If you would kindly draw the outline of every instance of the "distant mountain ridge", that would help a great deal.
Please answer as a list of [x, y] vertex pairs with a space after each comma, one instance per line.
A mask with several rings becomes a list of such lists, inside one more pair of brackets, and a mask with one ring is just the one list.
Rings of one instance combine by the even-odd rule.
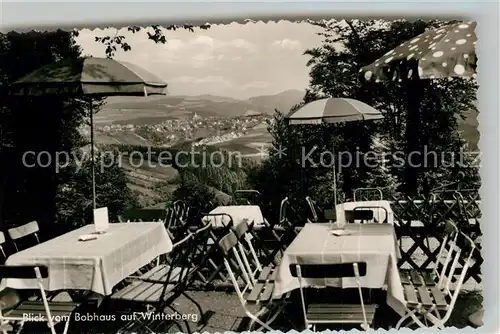
[[[294, 106], [302, 101], [306, 91], [296, 90], [288, 90], [277, 94], [257, 96], [245, 100], [207, 94], [196, 96], [150, 96], [146, 98], [142, 97], [111, 97], [106, 100], [106, 105], [94, 117], [96, 125], [102, 125], [115, 123], [140, 125], [149, 124], [155, 124], [169, 119], [190, 117], [195, 113], [202, 117], [218, 116], [223, 117], [232, 117], [256, 114], [264, 114], [273, 115], [275, 108], [286, 113]], [[459, 119], [459, 127], [472, 150], [477, 149], [477, 143], [479, 139], [477, 112], [465, 112], [465, 119]]]
[[228, 117], [243, 116], [249, 112], [254, 113], [273, 114], [275, 109], [278, 109], [286, 112], [292, 107], [302, 101], [305, 92], [297, 90], [289, 90], [274, 95], [256, 96], [246, 100], [241, 100], [229, 97], [217, 96], [207, 94], [196, 96], [151, 96], [146, 98], [142, 97], [111, 97], [106, 100], [106, 104], [103, 108], [96, 116], [96, 123], [112, 123], [117, 122], [122, 123], [129, 120], [131, 124], [148, 122], [154, 123], [160, 119], [166, 119], [174, 117], [179, 117], [196, 113], [203, 117], [217, 116], [224, 117]]

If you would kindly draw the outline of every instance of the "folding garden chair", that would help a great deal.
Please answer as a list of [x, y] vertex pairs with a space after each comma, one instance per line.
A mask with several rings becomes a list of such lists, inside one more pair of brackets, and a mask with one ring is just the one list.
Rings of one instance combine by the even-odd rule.
[[[189, 233], [184, 239], [174, 244], [173, 250], [168, 255], [169, 260], [167, 264], [161, 264], [153, 268], [146, 273], [138, 277], [134, 276], [129, 277], [131, 283], [123, 289], [110, 296], [111, 301], [119, 301], [128, 303], [133, 308], [140, 307], [159, 312], [163, 312], [168, 308], [180, 314], [174, 307], [174, 302], [178, 297], [182, 295], [195, 304], [201, 316], [201, 323], [205, 324], [206, 318], [200, 304], [185, 292], [193, 280], [195, 274], [204, 264], [210, 253], [201, 254], [198, 250], [196, 246], [208, 238], [208, 232], [210, 229], [210, 224], [193, 233]], [[191, 330], [187, 320], [183, 320], [190, 334]], [[140, 323], [138, 325], [148, 328], [148, 324]], [[211, 247], [215, 250], [216, 244]]]
[[[224, 265], [226, 269], [246, 315], [251, 319], [248, 330], [259, 330], [263, 328], [271, 330], [270, 324], [281, 314], [287, 302], [288, 294], [278, 299], [273, 299], [272, 295], [274, 287], [274, 282], [267, 280], [263, 282], [258, 281], [258, 278], [244, 266], [246, 256], [244, 252], [240, 252], [238, 245], [238, 239], [234, 232], [230, 232], [220, 240], [218, 244], [224, 255]], [[245, 287], [241, 290], [237, 277], [240, 273], [245, 282]], [[248, 308], [252, 303], [260, 307], [259, 312], [253, 312]], [[252, 329], [254, 322], [258, 324], [259, 328]]]
[[[360, 277], [365, 276], [367, 268], [366, 263], [362, 262], [358, 263], [324, 264], [308, 264], [304, 265], [294, 264], [290, 264], [290, 270], [293, 276], [298, 278], [300, 287], [301, 304], [306, 328], [315, 330], [316, 324], [359, 324], [363, 330], [368, 330], [373, 321], [377, 305], [373, 304], [365, 305], [360, 281]], [[327, 279], [338, 278], [346, 278], [349, 277], [355, 277], [360, 300], [360, 304], [307, 303], [304, 292], [305, 288], [303, 282], [303, 278], [323, 278]]]
[[[230, 231], [233, 226], [233, 219], [230, 214], [222, 213], [209, 213], [203, 215], [202, 222], [202, 226], [210, 226], [208, 232], [209, 234], [205, 242], [196, 246], [199, 252], [205, 252], [208, 247], [217, 246], [217, 241]], [[197, 274], [202, 280], [204, 285], [207, 286], [213, 282], [216, 277], [220, 278], [222, 282], [227, 282], [227, 277], [223, 274], [224, 266], [219, 258], [220, 254], [212, 252], [210, 257], [206, 258], [205, 267], [201, 267]], [[218, 218], [223, 225], [215, 224]]]
[[266, 266], [272, 263], [277, 264], [276, 258], [278, 254], [282, 254], [298, 233], [293, 225], [289, 220], [287, 216], [287, 211], [289, 207], [289, 202], [288, 198], [284, 198], [280, 204], [280, 211], [278, 224], [270, 224], [265, 220], [264, 225], [259, 227], [258, 233], [250, 229], [249, 233], [254, 237], [254, 243], [257, 247], [261, 263]]
[[448, 220], [442, 224], [443, 230], [443, 239], [441, 242], [437, 256], [433, 268], [429, 270], [423, 269], [400, 269], [399, 273], [403, 282], [419, 286], [423, 284], [430, 286], [434, 286], [441, 281], [445, 274], [446, 268], [445, 264], [451, 259], [452, 254], [450, 251], [450, 245], [455, 244], [460, 233], [456, 225], [452, 221]]
[[31, 235], [35, 238], [37, 243], [40, 243], [39, 236], [38, 238], [37, 232], [39, 231], [39, 227], [37, 221], [33, 221], [26, 224], [13, 228], [9, 229], [7, 232], [14, 245], [16, 252], [19, 251], [18, 242], [18, 240], [23, 239]]
[[[474, 264], [473, 255], [476, 247], [472, 239], [463, 233], [456, 231], [449, 233], [443, 242], [435, 269], [430, 275], [416, 271], [409, 272], [409, 276], [405, 275], [401, 276], [406, 302], [406, 313], [399, 321], [395, 328], [398, 329], [409, 319], [407, 326], [415, 324], [424, 328], [429, 327], [443, 329], [446, 322], [449, 320], [468, 270]], [[444, 258], [442, 269], [438, 266]], [[459, 270], [459, 276], [457, 280], [455, 274]], [[426, 326], [429, 321], [432, 326]]]
[[4, 305], [0, 305], [0, 326], [3, 330], [3, 334], [7, 334], [6, 326], [10, 323], [18, 325], [18, 329], [17, 333], [21, 332], [26, 321], [31, 321], [25, 317], [29, 315], [33, 321], [39, 321], [40, 319], [46, 322], [52, 334], [56, 334], [55, 325], [59, 322], [65, 322], [64, 334], [68, 332], [69, 323], [73, 312], [79, 305], [79, 303], [71, 302], [56, 302], [48, 300], [43, 285], [43, 279], [48, 277], [48, 268], [41, 266], [12, 266], [0, 265], [0, 279], [12, 278], [13, 279], [36, 279], [42, 297], [41, 300], [31, 301], [22, 301], [13, 305], [8, 309], [4, 308]]
[[[249, 274], [249, 279], [254, 285], [258, 282], [274, 281], [277, 273], [277, 267], [272, 262], [265, 265], [262, 264], [258, 257], [253, 240], [255, 239], [251, 233], [253, 224], [248, 224], [245, 220], [235, 227], [232, 227], [232, 231], [236, 236], [238, 240], [238, 249], [240, 253], [245, 255], [242, 259], [246, 269]], [[251, 260], [247, 259], [250, 255]]]

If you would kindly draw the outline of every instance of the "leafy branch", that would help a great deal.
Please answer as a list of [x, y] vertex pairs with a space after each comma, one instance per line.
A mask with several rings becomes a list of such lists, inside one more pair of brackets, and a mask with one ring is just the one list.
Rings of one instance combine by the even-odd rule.
[[[165, 27], [159, 25], [155, 25], [145, 28], [137, 26], [131, 26], [126, 29], [134, 34], [147, 29], [146, 33], [149, 40], [151, 40], [157, 44], [164, 44], [168, 41], [163, 31], [175, 31], [179, 29], [184, 29], [193, 32], [196, 27], [203, 30], [207, 30], [211, 27], [209, 23], [197, 26], [191, 24], [177, 25], [172, 25]], [[108, 58], [112, 58], [119, 49], [125, 52], [129, 51], [133, 48], [126, 40], [125, 35], [119, 35], [119, 30], [117, 29], [114, 36], [95, 36], [95, 42], [103, 44], [105, 47], [105, 53]], [[77, 36], [78, 32], [72, 33]]]

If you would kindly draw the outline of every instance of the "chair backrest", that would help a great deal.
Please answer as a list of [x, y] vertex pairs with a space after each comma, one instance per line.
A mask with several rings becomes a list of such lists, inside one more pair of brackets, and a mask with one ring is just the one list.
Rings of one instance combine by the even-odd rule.
[[374, 216], [373, 211], [369, 210], [345, 210], [344, 214], [346, 222], [353, 223], [357, 220], [363, 223], [369, 221], [373, 220]]
[[48, 276], [48, 268], [45, 266], [15, 265], [17, 266], [9, 265], [0, 265], [0, 279], [14, 278], [17, 279], [26, 279], [47, 278]]
[[16, 240], [27, 236], [33, 234], [35, 234], [39, 231], [39, 227], [37, 221], [33, 221], [26, 224], [16, 227], [12, 228], [7, 231], [9, 235], [9, 236], [12, 240]]
[[3, 261], [7, 260], [6, 259], [6, 254], [4, 250], [3, 251], [3, 246], [2, 246], [5, 242], [6, 241], [4, 233], [0, 231], [0, 252], [3, 257]]
[[[231, 231], [224, 236], [218, 243], [218, 245], [224, 256], [224, 265], [234, 287], [240, 301], [244, 306], [246, 302], [243, 294], [249, 289], [253, 288], [255, 279], [253, 281], [251, 278], [252, 273], [248, 271], [244, 263], [246, 255], [238, 250], [238, 237]], [[246, 286], [241, 290], [237, 279], [240, 274], [243, 278]]]
[[[27, 266], [29, 265], [16, 266], [0, 265], [0, 280], [5, 278], [20, 279], [36, 279], [38, 287], [39, 288], [43, 303], [47, 321], [52, 334], [56, 334], [54, 327], [54, 320], [51, 314], [46, 294], [43, 285], [43, 279], [48, 277], [48, 268], [44, 266]], [[3, 321], [2, 309], [0, 306], [0, 322]]]
[[[473, 258], [476, 248], [474, 241], [462, 232], [455, 233], [457, 234], [451, 233], [446, 241], [446, 245], [442, 248], [441, 257], [445, 258], [442, 269], [440, 271], [438, 286], [450, 299], [446, 315], [443, 317], [442, 322], [445, 323], [450, 317], [466, 276], [468, 269], [475, 264]], [[459, 272], [459, 277], [455, 280], [457, 271]]]
[[207, 213], [209, 214], [204, 214], [202, 218], [202, 226], [206, 226], [207, 223], [211, 222], [214, 228], [221, 227], [231, 227], [234, 225], [234, 221], [231, 215], [230, 215], [226, 213]]
[[306, 323], [308, 322], [306, 314], [306, 303], [304, 295], [304, 285], [303, 278], [321, 279], [336, 278], [346, 278], [355, 277], [356, 282], [363, 314], [364, 324], [367, 327], [367, 319], [360, 279], [360, 277], [366, 276], [367, 268], [366, 262], [355, 262], [351, 263], [321, 264], [305, 264], [301, 265], [297, 264], [291, 264], [289, 268], [293, 277], [297, 277], [299, 281], [299, 288], [300, 292], [302, 309]]
[[157, 302], [163, 306], [167, 306], [174, 300], [184, 291], [187, 289], [188, 282], [190, 278], [190, 272], [192, 268], [192, 260], [196, 252], [195, 234], [190, 234], [175, 244], [172, 250], [168, 255], [169, 262], [165, 275], [159, 278], [147, 279], [143, 279], [146, 283], [159, 284], [163, 285], [162, 291]]
[[[248, 273], [250, 273], [249, 277], [252, 284], [256, 284], [255, 278], [255, 274], [263, 269], [262, 264], [259, 259], [253, 243], [254, 237], [251, 233], [253, 226], [253, 221], [249, 225], [248, 221], [242, 221], [236, 226], [231, 229], [236, 236], [238, 240], [238, 249], [240, 253], [246, 255], [241, 257], [246, 268]], [[251, 261], [247, 258], [251, 255]]]
[[308, 196], [307, 195], [305, 199], [308, 205], [311, 212], [312, 217], [314, 222], [318, 222], [318, 217], [315, 205], [315, 202]]
[[289, 224], [287, 217], [287, 210], [289, 205], [289, 201], [288, 197], [285, 197], [281, 202], [280, 206], [279, 217], [279, 224]]
[[389, 201], [379, 200], [381, 201], [367, 201], [347, 202], [340, 204], [336, 205], [336, 212], [337, 216], [341, 223], [344, 223], [348, 221], [345, 216], [344, 212], [348, 210], [355, 211], [373, 211], [373, 216], [370, 222], [381, 223], [386, 223], [394, 225], [394, 214]]
[[19, 250], [17, 242], [18, 240], [28, 236], [33, 235], [35, 238], [37, 243], [41, 242], [40, 241], [38, 237], [37, 232], [39, 231], [39, 227], [37, 221], [33, 221], [26, 224], [7, 230], [7, 232], [15, 247], [16, 251], [20, 251]]
[[357, 262], [353, 263], [322, 264], [305, 264], [301, 265], [295, 264], [290, 264], [289, 267], [292, 277], [311, 278], [336, 278], [361, 277], [366, 276], [367, 268], [367, 264], [364, 262]]
[[[467, 236], [461, 232], [451, 232], [446, 241], [443, 241], [440, 251], [440, 258], [438, 264], [438, 286], [451, 296], [452, 292], [456, 289], [456, 285], [460, 283], [455, 280], [456, 270], [468, 270], [467, 266], [461, 263], [464, 258], [470, 257], [475, 248], [474, 242]], [[465, 264], [472, 265], [474, 261], [464, 260]]]

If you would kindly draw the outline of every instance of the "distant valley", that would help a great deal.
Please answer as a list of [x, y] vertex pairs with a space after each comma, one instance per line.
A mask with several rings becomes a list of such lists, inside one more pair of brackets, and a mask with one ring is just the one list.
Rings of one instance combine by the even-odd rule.
[[[305, 91], [291, 90], [274, 95], [252, 97], [245, 101], [226, 97], [208, 95], [190, 96], [112, 97], [108, 98], [104, 107], [94, 116], [95, 144], [113, 144], [168, 147], [183, 142], [188, 142], [214, 146], [230, 151], [236, 151], [249, 158], [259, 160], [264, 157], [263, 152], [273, 139], [267, 131], [266, 121], [272, 117], [276, 109], [286, 113], [294, 106], [302, 101]], [[154, 187], [158, 182], [176, 179], [178, 172], [172, 167], [147, 167], [136, 168], [125, 161], [124, 166], [132, 189], [139, 193], [144, 205], [150, 205], [162, 200], [154, 191]], [[463, 119], [459, 118], [459, 127], [468, 143], [470, 150], [476, 150], [479, 137], [477, 117], [476, 113], [468, 112]]]

